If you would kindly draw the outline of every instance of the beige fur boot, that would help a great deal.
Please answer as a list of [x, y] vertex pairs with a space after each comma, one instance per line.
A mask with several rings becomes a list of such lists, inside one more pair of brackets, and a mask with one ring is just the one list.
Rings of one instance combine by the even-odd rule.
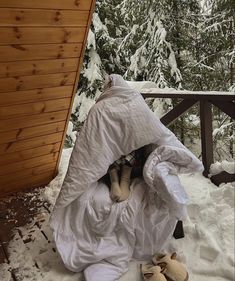
[[172, 281], [188, 281], [188, 273], [184, 266], [178, 261], [176, 259], [177, 254], [175, 253], [171, 254], [173, 255], [166, 254], [168, 255], [155, 255], [152, 260], [154, 264], [159, 266], [162, 268], [163, 272], [163, 273], [167, 278], [167, 280]]
[[168, 281], [162, 273], [163, 270], [162, 270], [160, 266], [155, 266], [151, 264], [143, 264], [145, 265], [141, 265], [141, 270], [144, 280], [145, 281]]

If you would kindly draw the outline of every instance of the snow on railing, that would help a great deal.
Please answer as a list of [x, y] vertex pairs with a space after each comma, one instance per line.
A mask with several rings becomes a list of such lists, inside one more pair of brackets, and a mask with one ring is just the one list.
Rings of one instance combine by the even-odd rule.
[[212, 96], [215, 97], [219, 97], [221, 100], [221, 97], [227, 97], [225, 96], [234, 97], [235, 95], [235, 93], [233, 92], [212, 91], [197, 91], [181, 90], [177, 90], [169, 88], [167, 89], [147, 88], [149, 89], [141, 89], [141, 92], [144, 96], [149, 95], [150, 97], [154, 97], [157, 94], [159, 97], [161, 94], [161, 97], [170, 96], [175, 96], [173, 97], [182, 96], [182, 95], [186, 98], [185, 94], [186, 95], [191, 97], [189, 98], [192, 98], [192, 96], [198, 95], [202, 97]]
[[[180, 117], [183, 113], [197, 103], [199, 103], [200, 107], [201, 140], [202, 154], [202, 161], [205, 169], [203, 173], [208, 178], [210, 171], [210, 165], [214, 162], [213, 151], [212, 121], [212, 104], [217, 107], [222, 111], [235, 120], [235, 92], [202, 91], [192, 91], [169, 89], [162, 89], [154, 88], [154, 84], [149, 84], [149, 87], [144, 88], [144, 83], [142, 88], [138, 89], [141, 93], [144, 98], [179, 98], [183, 100], [178, 104], [171, 110], [162, 117], [161, 116], [161, 121], [164, 125], [168, 125], [176, 119]], [[214, 183], [218, 185], [222, 182], [226, 182], [235, 181], [235, 173], [231, 174], [225, 171], [224, 171], [219, 174], [211, 177], [211, 179]], [[133, 88], [136, 88], [133, 83]]]

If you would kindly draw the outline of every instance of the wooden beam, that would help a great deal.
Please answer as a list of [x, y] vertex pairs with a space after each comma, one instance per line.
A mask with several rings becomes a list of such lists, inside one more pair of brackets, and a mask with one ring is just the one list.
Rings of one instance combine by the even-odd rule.
[[210, 102], [233, 119], [235, 120], [235, 104], [231, 101], [219, 101], [211, 100]]
[[234, 182], [235, 180], [235, 174], [230, 174], [225, 171], [222, 172], [216, 175], [214, 175], [210, 178], [213, 183], [218, 186], [222, 183]]
[[200, 101], [200, 111], [201, 131], [201, 141], [202, 157], [202, 161], [205, 169], [203, 173], [204, 176], [208, 177], [209, 172], [211, 164], [213, 163], [213, 148], [212, 127], [212, 115], [211, 104], [207, 101]]
[[168, 125], [181, 115], [191, 107], [198, 101], [195, 100], [184, 100], [177, 105], [170, 111], [161, 118], [161, 122], [165, 125]]

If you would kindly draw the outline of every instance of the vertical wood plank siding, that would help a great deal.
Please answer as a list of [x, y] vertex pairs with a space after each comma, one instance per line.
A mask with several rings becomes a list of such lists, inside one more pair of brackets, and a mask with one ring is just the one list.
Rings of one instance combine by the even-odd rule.
[[38, 1], [26, 0], [0, 0], [0, 134], [0, 196], [13, 192], [46, 185], [56, 176], [63, 147], [74, 98], [77, 90], [78, 81], [85, 50], [88, 33], [95, 5], [95, 0], [42, 0]]

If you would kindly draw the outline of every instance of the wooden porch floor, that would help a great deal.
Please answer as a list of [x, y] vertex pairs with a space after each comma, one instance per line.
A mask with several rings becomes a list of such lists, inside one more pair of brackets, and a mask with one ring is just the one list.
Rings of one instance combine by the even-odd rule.
[[[10, 257], [8, 251], [8, 247], [12, 239], [17, 235], [20, 240], [20, 243], [24, 243], [27, 248], [27, 244], [33, 241], [38, 234], [38, 230], [41, 234], [39, 239], [45, 239], [45, 243], [49, 243], [51, 242], [48, 237], [42, 226], [45, 219], [45, 212], [49, 217], [50, 211], [50, 206], [48, 202], [44, 200], [39, 196], [40, 190], [38, 189], [30, 192], [24, 192], [2, 198], [0, 198], [0, 264], [6, 263], [10, 265]], [[19, 271], [16, 271], [9, 266], [9, 271], [11, 275], [11, 280], [16, 281], [21, 280]], [[20, 228], [24, 226], [29, 223], [33, 223], [30, 230], [27, 235], [23, 235]], [[37, 262], [33, 265], [37, 268], [39, 268]], [[56, 251], [54, 247], [51, 249], [55, 252]]]

